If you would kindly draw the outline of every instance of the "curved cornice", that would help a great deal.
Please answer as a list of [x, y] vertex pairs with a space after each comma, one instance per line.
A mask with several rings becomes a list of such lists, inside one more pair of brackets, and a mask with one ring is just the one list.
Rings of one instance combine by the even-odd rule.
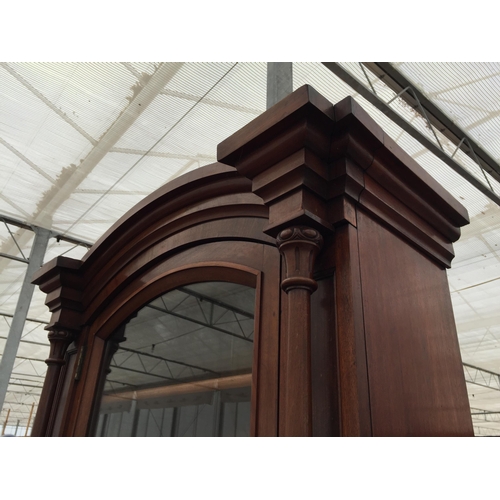
[[[43, 266], [35, 275], [33, 280], [47, 295], [46, 303], [53, 314], [47, 329], [70, 328], [77, 330], [100, 310], [117, 294], [118, 290], [171, 254], [196, 245], [222, 240], [243, 240], [275, 245], [274, 240], [261, 231], [267, 222], [268, 210], [261, 198], [251, 192], [251, 181], [243, 177], [232, 167], [218, 162], [188, 173], [163, 186], [135, 206], [110, 228], [89, 251], [81, 261], [59, 256]], [[238, 219], [238, 224], [227, 223], [231, 219]], [[200, 231], [195, 228], [201, 225], [205, 228]]]

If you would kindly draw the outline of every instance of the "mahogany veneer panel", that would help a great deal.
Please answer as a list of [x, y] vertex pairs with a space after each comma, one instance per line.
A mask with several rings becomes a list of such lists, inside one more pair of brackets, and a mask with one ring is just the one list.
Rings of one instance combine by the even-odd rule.
[[358, 211], [358, 229], [359, 249], [371, 414], [373, 436], [459, 436], [472, 434], [470, 414], [447, 279], [445, 270], [440, 267], [362, 211]]

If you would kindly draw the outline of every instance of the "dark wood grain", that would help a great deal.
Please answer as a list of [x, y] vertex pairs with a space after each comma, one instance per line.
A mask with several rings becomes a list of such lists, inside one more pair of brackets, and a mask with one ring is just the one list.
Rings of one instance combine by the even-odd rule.
[[335, 277], [335, 294], [338, 359], [341, 432], [341, 436], [372, 436], [368, 378], [366, 360], [365, 325], [363, 309], [359, 263], [358, 238], [358, 232], [353, 226], [346, 224], [336, 229], [334, 246], [332, 250], [335, 255], [336, 268]]
[[[48, 329], [52, 338], [52, 353], [35, 426], [35, 435], [92, 436], [105, 373], [117, 331], [150, 301], [179, 286], [202, 281], [229, 281], [256, 288], [256, 304], [250, 430], [253, 436], [423, 436], [471, 436], [472, 428], [445, 270], [454, 257], [452, 245], [469, 219], [464, 208], [383, 132], [350, 96], [334, 106], [309, 86], [305, 85], [218, 145], [218, 160], [231, 164], [215, 163], [189, 173], [162, 187], [128, 212], [101, 238], [81, 261], [60, 257], [47, 264], [35, 275], [35, 282], [47, 295], [46, 303], [52, 313]], [[76, 341], [70, 353], [66, 353], [65, 331]]]
[[58, 388], [62, 385], [61, 374], [65, 374], [63, 367], [65, 364], [66, 350], [76, 337], [74, 331], [60, 330], [51, 330], [48, 336], [50, 343], [50, 350], [49, 357], [46, 361], [47, 366], [47, 370], [43, 388], [39, 403], [39, 410], [35, 419], [32, 431], [33, 437], [40, 437], [48, 435], [52, 432], [53, 424], [53, 420], [59, 400], [58, 395], [60, 395]]
[[285, 229], [278, 236], [277, 241], [279, 250], [283, 257], [285, 268], [281, 286], [285, 293], [286, 308], [287, 312], [281, 333], [280, 346], [280, 369], [279, 436], [312, 436], [313, 422], [311, 358], [311, 307], [310, 296], [317, 288], [317, 282], [312, 278], [316, 257], [322, 247], [323, 239], [319, 232], [309, 227], [300, 226]]
[[53, 409], [54, 412], [53, 417], [54, 421], [52, 427], [47, 430], [47, 435], [59, 436], [63, 436], [63, 427], [66, 422], [65, 413], [65, 409], [67, 406], [67, 398], [70, 393], [74, 377], [68, 376], [68, 374], [73, 374], [78, 357], [78, 349], [70, 347], [67, 352], [65, 362], [59, 380], [60, 388], [60, 394], [56, 404]]
[[234, 134], [219, 144], [217, 148], [217, 157], [218, 161], [232, 165], [248, 154], [254, 154], [264, 144], [269, 143], [270, 138], [288, 134], [290, 130], [295, 130], [294, 125], [299, 122], [304, 115], [312, 113], [316, 116], [332, 120], [334, 115], [333, 110], [333, 105], [312, 87], [308, 85], [304, 85], [245, 126]]
[[257, 312], [256, 323], [258, 330], [255, 340], [254, 361], [252, 375], [254, 391], [252, 393], [252, 415], [254, 419], [252, 427], [252, 435], [270, 437], [278, 435], [279, 363], [280, 328], [281, 290], [279, 285], [281, 280], [280, 255], [275, 247], [264, 246], [262, 255], [263, 261], [262, 273], [260, 277], [260, 306]]
[[318, 280], [318, 289], [311, 297], [311, 371], [312, 425], [312, 435], [317, 437], [340, 436], [340, 406], [338, 386], [338, 361], [335, 310], [335, 283], [334, 275], [330, 275]]
[[361, 275], [373, 435], [381, 436], [469, 436], [473, 434], [463, 372], [445, 271], [367, 215], [360, 211], [358, 218]]

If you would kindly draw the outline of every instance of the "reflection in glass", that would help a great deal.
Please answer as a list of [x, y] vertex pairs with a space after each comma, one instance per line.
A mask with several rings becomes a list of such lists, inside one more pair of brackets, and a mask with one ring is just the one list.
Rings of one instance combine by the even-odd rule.
[[255, 290], [239, 284], [220, 282], [206, 282], [180, 287], [156, 299], [141, 309], [111, 340], [116, 349], [111, 359], [102, 394], [95, 436], [248, 436], [250, 427], [250, 402], [253, 347]]

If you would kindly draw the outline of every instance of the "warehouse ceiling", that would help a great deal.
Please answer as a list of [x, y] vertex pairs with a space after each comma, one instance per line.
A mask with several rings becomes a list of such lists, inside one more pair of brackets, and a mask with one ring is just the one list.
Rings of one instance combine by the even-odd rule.
[[[62, 254], [78, 259], [115, 221], [152, 191], [182, 174], [215, 161], [216, 145], [264, 111], [266, 104], [266, 63], [8, 63], [0, 63], [0, 216], [0, 294], [0, 353], [3, 353], [34, 238], [33, 226], [53, 230], [43, 262]], [[393, 120], [321, 63], [293, 63], [293, 88], [309, 84], [334, 103], [351, 94], [394, 140], [468, 209], [471, 221], [455, 246], [456, 257], [448, 276], [476, 435], [500, 435], [500, 312], [498, 305], [500, 282], [500, 208], [494, 198], [500, 194], [500, 183], [475, 163], [474, 155], [464, 153], [444, 132], [433, 128], [420, 112], [366, 64], [342, 62], [339, 66], [391, 107], [407, 124], [438, 146], [494, 196], [481, 192], [400, 124]], [[390, 64], [496, 162], [500, 164], [500, 63], [412, 63], [394, 62]], [[39, 289], [34, 292], [0, 420], [3, 425], [9, 412], [9, 425], [25, 426], [37, 404], [45, 373], [48, 343], [44, 326], [50, 317]]]

